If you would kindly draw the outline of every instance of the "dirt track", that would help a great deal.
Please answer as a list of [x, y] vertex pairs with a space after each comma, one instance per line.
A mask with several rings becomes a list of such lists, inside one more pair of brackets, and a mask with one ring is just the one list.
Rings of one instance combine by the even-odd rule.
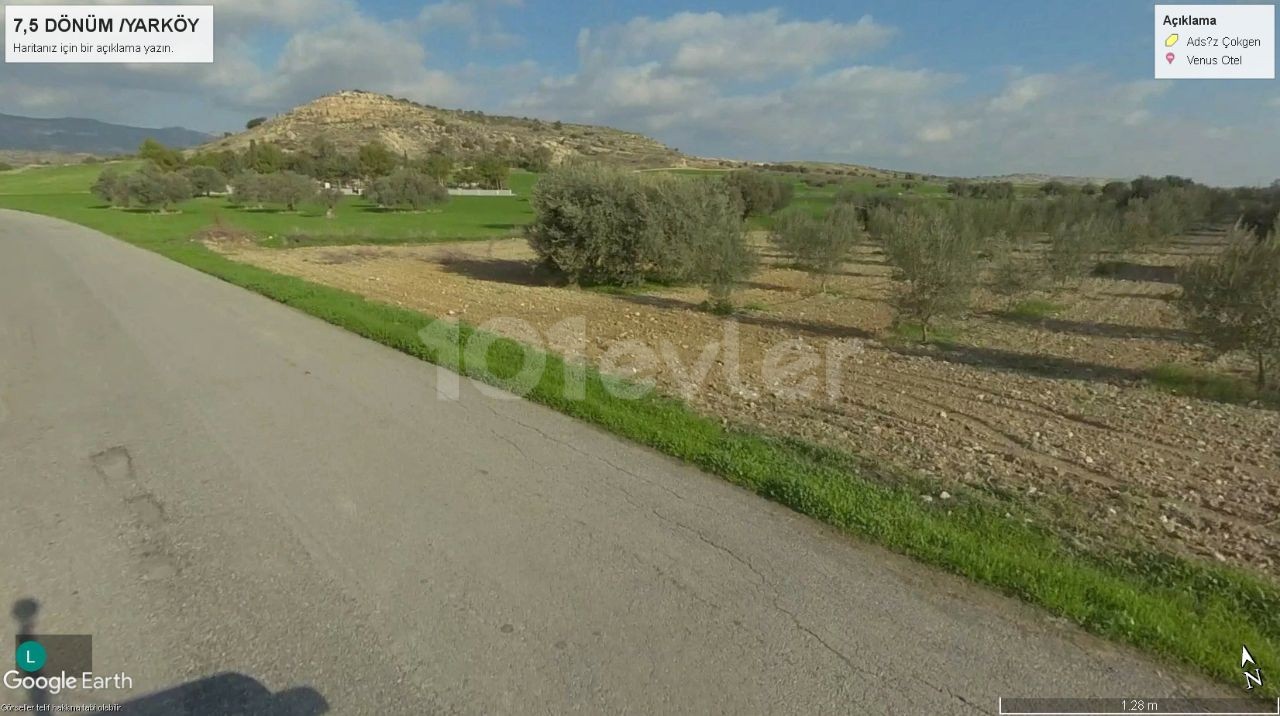
[[[806, 274], [768, 264], [737, 298], [746, 309], [730, 320], [697, 309], [705, 294], [694, 288], [616, 295], [548, 286], [535, 272], [524, 241], [385, 248], [230, 249], [235, 258], [400, 305], [479, 324], [496, 317], [520, 317], [544, 331], [567, 318], [585, 320], [587, 356], [597, 363], [608, 347], [626, 339], [676, 352], [685, 371], [735, 322], [741, 341], [741, 382], [727, 379], [723, 352], [717, 354], [708, 379], [691, 390], [665, 361], [651, 376], [665, 392], [682, 395], [699, 408], [733, 421], [841, 447], [926, 474], [938, 483], [922, 499], [945, 500], [958, 482], [1012, 500], [1040, 519], [1083, 540], [1123, 544], [1130, 540], [1277, 573], [1280, 561], [1280, 412], [1174, 396], [1140, 385], [1137, 372], [1166, 361], [1195, 362], [1200, 354], [1184, 342], [1170, 302], [1172, 267], [1190, 255], [1216, 250], [1212, 236], [1182, 242], [1164, 254], [1128, 258], [1115, 278], [1090, 279], [1070, 295], [1054, 299], [1066, 306], [1055, 318], [1023, 322], [1000, 314], [993, 298], [981, 296], [977, 312], [957, 325], [962, 344], [948, 349], [918, 347], [890, 336], [889, 269], [869, 246], [832, 281], [828, 294], [815, 294]], [[795, 338], [829, 356], [833, 341], [853, 341], [861, 348], [838, 367], [839, 392], [800, 399], [787, 394], [794, 381], [766, 381], [761, 366], [766, 351]], [[809, 375], [825, 379], [829, 363], [821, 362]]]

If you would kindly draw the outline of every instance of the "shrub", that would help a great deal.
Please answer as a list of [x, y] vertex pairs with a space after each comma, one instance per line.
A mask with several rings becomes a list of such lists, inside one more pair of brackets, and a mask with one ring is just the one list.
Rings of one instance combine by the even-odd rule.
[[495, 155], [489, 155], [480, 158], [474, 164], [473, 168], [480, 187], [488, 189], [499, 189], [506, 188], [509, 171], [509, 167], [505, 160]]
[[[6, 162], [0, 161], [0, 172], [13, 170], [15, 167], [11, 164]], [[91, 159], [90, 157], [85, 159]], [[88, 163], [87, 161], [83, 163]]]
[[426, 174], [406, 168], [401, 168], [384, 177], [375, 180], [366, 191], [366, 197], [379, 205], [387, 208], [420, 210], [427, 207], [447, 202], [449, 198], [447, 190], [434, 179]]
[[247, 121], [245, 125], [245, 129], [252, 129], [264, 123], [268, 119], [265, 117], [256, 117]]
[[317, 195], [318, 200], [324, 205], [326, 209], [325, 218], [333, 218], [335, 213], [336, 208], [340, 203], [345, 195], [338, 188], [322, 188]]
[[989, 257], [991, 268], [991, 292], [1011, 303], [1019, 298], [1040, 288], [1045, 279], [1044, 265], [1030, 249], [1028, 235], [999, 232], [990, 243]]
[[967, 308], [977, 276], [978, 257], [973, 236], [943, 211], [930, 207], [920, 206], [882, 219], [886, 254], [895, 269], [895, 277], [902, 282], [893, 300], [900, 321], [904, 318], [918, 322], [922, 341], [928, 341], [931, 324], [937, 317], [959, 314]]
[[1193, 262], [1184, 267], [1177, 277], [1183, 290], [1177, 304], [1189, 327], [1201, 341], [1218, 353], [1243, 352], [1253, 360], [1256, 372], [1256, 384], [1260, 389], [1268, 384], [1268, 371], [1280, 358], [1280, 237], [1273, 235], [1261, 241], [1248, 230], [1237, 224], [1229, 233], [1230, 245], [1218, 256]]
[[234, 205], [243, 207], [254, 206], [261, 206], [265, 201], [263, 175], [250, 170], [242, 172], [232, 181], [232, 192], [228, 200]]
[[729, 173], [723, 179], [730, 192], [740, 203], [743, 216], [767, 216], [789, 205], [794, 195], [794, 187], [790, 181], [761, 171], [742, 170]]
[[164, 145], [154, 139], [148, 138], [141, 143], [138, 152], [138, 157], [153, 163], [160, 169], [164, 171], [171, 171], [181, 168], [184, 164], [184, 159], [179, 152]]
[[114, 167], [107, 167], [100, 174], [91, 188], [91, 192], [96, 196], [112, 206], [125, 207], [129, 206], [129, 190], [127, 178]]
[[259, 182], [260, 199], [270, 203], [282, 204], [289, 211], [295, 211], [299, 205], [315, 198], [318, 190], [318, 184], [309, 177], [290, 171], [284, 171], [262, 176]]
[[125, 183], [129, 203], [135, 204], [141, 207], [151, 209], [157, 208], [164, 209], [191, 198], [194, 194], [191, 184], [185, 177], [178, 173], [161, 171], [154, 165], [148, 165], [127, 177]]
[[194, 192], [207, 197], [214, 192], [225, 192], [227, 187], [227, 180], [221, 171], [211, 166], [198, 165], [192, 166], [185, 170], [184, 174], [190, 182]]
[[1068, 188], [1061, 180], [1049, 180], [1042, 184], [1038, 190], [1045, 196], [1059, 196], [1068, 193]]
[[797, 265], [819, 278], [820, 290], [825, 291], [829, 278], [848, 258], [856, 246], [865, 236], [860, 220], [858, 207], [846, 203], [835, 205], [821, 221], [806, 212], [790, 211], [780, 217], [772, 237], [780, 249], [795, 258]]
[[287, 161], [287, 157], [282, 149], [274, 143], [266, 142], [261, 143], [251, 140], [250, 145], [246, 150], [241, 162], [243, 168], [263, 174], [270, 174], [284, 169]]
[[1100, 253], [1113, 242], [1115, 228], [1113, 223], [1098, 215], [1092, 215], [1085, 218], [1056, 226], [1049, 233], [1049, 246], [1044, 255], [1046, 274], [1051, 281], [1060, 286], [1082, 278], [1092, 270]]
[[365, 177], [370, 179], [388, 175], [393, 171], [396, 165], [396, 157], [382, 142], [372, 141], [359, 148], [357, 160], [360, 172]]
[[1271, 204], [1258, 202], [1247, 206], [1241, 213], [1240, 217], [1244, 228], [1251, 230], [1256, 235], [1261, 237], [1274, 226], [1280, 218], [1280, 203]]
[[453, 169], [453, 161], [446, 155], [436, 153], [428, 156], [424, 162], [424, 170], [426, 174], [442, 185], [447, 185], [451, 173]]

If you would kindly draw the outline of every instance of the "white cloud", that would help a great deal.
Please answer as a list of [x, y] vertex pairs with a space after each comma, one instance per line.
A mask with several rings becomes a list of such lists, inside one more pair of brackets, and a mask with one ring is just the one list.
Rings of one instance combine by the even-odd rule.
[[[436, 104], [464, 104], [470, 97], [463, 86], [442, 70], [432, 68], [415, 23], [377, 20], [363, 14], [352, 0], [281, 0], [272, 4], [253, 0], [215, 0], [215, 63], [209, 64], [57, 65], [10, 65], [0, 80], [1, 111], [42, 115], [90, 115], [103, 120], [142, 125], [177, 124], [203, 129], [240, 125], [246, 117], [277, 112], [335, 90], [357, 88], [386, 92]], [[259, 57], [254, 33], [268, 33], [286, 30], [288, 39], [275, 57]]]
[[989, 106], [993, 110], [999, 112], [1014, 112], [1022, 110], [1048, 95], [1052, 92], [1056, 76], [1049, 74], [1037, 74], [1018, 78], [1008, 83], [1002, 92], [990, 100]]
[[340, 88], [374, 89], [394, 94], [430, 99], [435, 103], [451, 104], [461, 101], [466, 93], [447, 73], [427, 67], [427, 53], [421, 42], [405, 27], [357, 16], [342, 23], [298, 32], [285, 45], [269, 79], [248, 89], [250, 101], [297, 103]]
[[468, 42], [472, 48], [503, 49], [518, 46], [524, 41], [517, 35], [507, 31], [500, 17], [502, 9], [523, 6], [523, 0], [445, 0], [425, 5], [418, 14], [417, 21], [421, 28], [427, 32], [462, 30], [467, 33]]
[[883, 47], [894, 32], [866, 16], [855, 22], [785, 20], [777, 9], [737, 15], [683, 12], [658, 20], [642, 17], [594, 32], [585, 30], [579, 37], [579, 53], [595, 62], [626, 63], [637, 58], [646, 58], [659, 64], [665, 73], [686, 77], [758, 80], [789, 72], [812, 70], [838, 60], [846, 60]]

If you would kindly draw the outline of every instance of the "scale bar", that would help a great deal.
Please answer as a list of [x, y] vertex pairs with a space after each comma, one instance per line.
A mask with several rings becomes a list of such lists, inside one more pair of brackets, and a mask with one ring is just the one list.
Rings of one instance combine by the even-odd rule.
[[1185, 698], [1008, 698], [1000, 697], [998, 713], [1002, 716], [1131, 716], [1136, 713], [1151, 716], [1280, 716], [1280, 698], [1276, 699], [1270, 710], [1264, 710], [1266, 702], [1254, 699], [1211, 698], [1207, 699]]

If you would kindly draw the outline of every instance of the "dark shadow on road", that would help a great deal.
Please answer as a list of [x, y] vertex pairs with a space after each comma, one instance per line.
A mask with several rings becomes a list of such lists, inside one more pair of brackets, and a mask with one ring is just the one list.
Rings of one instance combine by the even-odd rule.
[[115, 712], [124, 716], [211, 716], [227, 714], [243, 714], [247, 716], [317, 716], [329, 712], [329, 704], [319, 692], [309, 687], [290, 688], [275, 694], [254, 678], [238, 673], [222, 673], [120, 704], [120, 710]]
[[[17, 624], [17, 641], [23, 641], [22, 635], [36, 634], [36, 617], [39, 612], [40, 606], [37, 600], [30, 598], [24, 598], [15, 601], [11, 609], [11, 614]], [[50, 696], [46, 689], [34, 685], [29, 691], [30, 704], [39, 712], [50, 703]], [[30, 675], [36, 677], [46, 676], [41, 668]]]

